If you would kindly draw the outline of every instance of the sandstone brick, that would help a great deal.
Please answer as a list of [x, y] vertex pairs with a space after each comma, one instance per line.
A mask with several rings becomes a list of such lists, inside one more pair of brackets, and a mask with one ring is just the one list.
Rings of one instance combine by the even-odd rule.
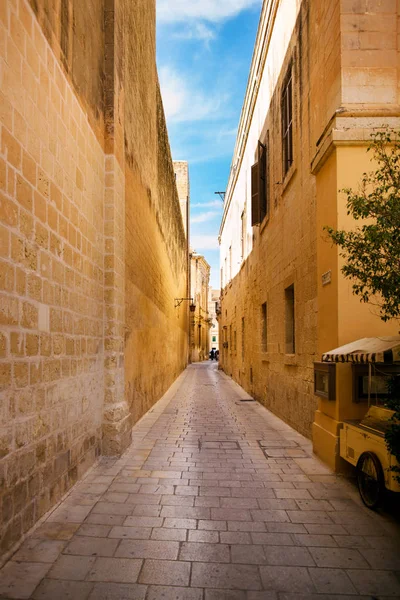
[[22, 307], [22, 314], [21, 325], [26, 328], [31, 329], [37, 329], [38, 325], [38, 310], [36, 306], [28, 302], [23, 302]]
[[25, 339], [25, 351], [27, 356], [34, 356], [38, 355], [39, 351], [39, 335], [35, 334], [26, 334]]
[[10, 335], [10, 346], [11, 354], [15, 355], [16, 356], [24, 356], [24, 347], [25, 349], [24, 340], [24, 335], [23, 333], [15, 332], [11, 332]]
[[7, 354], [8, 346], [8, 340], [6, 334], [0, 332], [0, 358], [5, 358]]
[[18, 324], [19, 320], [19, 304], [17, 299], [0, 293], [0, 324], [5, 325], [14, 325]]
[[23, 158], [22, 171], [25, 178], [31, 185], [35, 187], [37, 179], [36, 176], [36, 163], [32, 157], [25, 151], [23, 153]]
[[16, 388], [21, 388], [27, 386], [29, 383], [29, 363], [25, 362], [15, 362], [13, 369], [13, 377]]
[[18, 142], [8, 130], [3, 125], [1, 132], [1, 152], [5, 155], [7, 160], [11, 165], [17, 169], [21, 169], [22, 151], [21, 147]]
[[12, 292], [14, 289], [14, 280], [15, 278], [13, 266], [11, 264], [1, 261], [0, 262], [0, 290], [8, 292]]
[[3, 390], [8, 388], [11, 384], [11, 363], [5, 363], [1, 362], [0, 365], [0, 389]]
[[16, 203], [12, 200], [0, 193], [0, 220], [7, 225], [12, 227], [16, 227], [18, 220], [18, 207]]

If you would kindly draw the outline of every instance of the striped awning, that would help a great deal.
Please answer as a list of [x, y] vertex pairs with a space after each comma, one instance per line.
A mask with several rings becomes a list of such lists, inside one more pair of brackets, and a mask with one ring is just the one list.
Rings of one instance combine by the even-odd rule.
[[400, 362], [400, 335], [393, 337], [384, 337], [364, 338], [345, 345], [323, 354], [322, 358], [323, 362], [335, 362], [368, 363], [389, 363]]

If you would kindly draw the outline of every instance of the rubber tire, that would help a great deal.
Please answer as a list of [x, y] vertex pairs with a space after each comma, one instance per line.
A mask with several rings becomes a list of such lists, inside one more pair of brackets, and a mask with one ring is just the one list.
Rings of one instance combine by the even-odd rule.
[[[380, 462], [378, 458], [374, 453], [367, 451], [362, 454], [359, 459], [357, 465], [357, 482], [360, 495], [363, 502], [369, 509], [373, 510], [378, 508], [382, 503], [385, 492], [385, 487], [383, 470]], [[374, 500], [368, 499], [365, 495], [363, 475], [362, 467], [363, 463], [368, 457], [373, 463], [377, 476], [377, 485], [376, 496]]]

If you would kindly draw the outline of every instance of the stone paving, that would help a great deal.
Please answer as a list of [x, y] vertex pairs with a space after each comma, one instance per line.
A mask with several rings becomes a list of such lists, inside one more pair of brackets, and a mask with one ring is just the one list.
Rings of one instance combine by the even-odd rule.
[[400, 598], [400, 535], [398, 523], [389, 516], [368, 511], [360, 502], [352, 486], [336, 477], [312, 455], [310, 442], [248, 397], [243, 390], [217, 369], [217, 364], [204, 363], [188, 367], [164, 397], [134, 428], [132, 446], [120, 460], [101, 460], [24, 542], [0, 572], [0, 597], [10, 599], [59, 600], [283, 600], [373, 598]]

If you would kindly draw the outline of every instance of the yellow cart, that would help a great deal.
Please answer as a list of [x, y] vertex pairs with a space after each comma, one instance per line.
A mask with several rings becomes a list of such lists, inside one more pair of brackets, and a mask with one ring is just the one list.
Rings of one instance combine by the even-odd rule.
[[318, 406], [313, 425], [313, 451], [337, 472], [348, 473], [350, 464], [356, 467], [359, 491], [362, 499], [368, 507], [373, 508], [379, 504], [386, 489], [395, 492], [400, 492], [400, 485], [397, 479], [398, 474], [391, 469], [398, 464], [395, 457], [388, 452], [384, 434], [390, 426], [394, 412], [386, 408], [390, 388], [400, 375], [400, 336], [376, 338], [363, 338], [322, 354], [322, 361], [314, 363], [314, 391], [318, 399]]
[[357, 468], [357, 479], [360, 495], [364, 503], [370, 508], [374, 508], [379, 505], [386, 489], [395, 492], [400, 492], [400, 485], [396, 478], [396, 474], [391, 468], [398, 464], [395, 457], [388, 452], [385, 440], [385, 434], [390, 424], [390, 420], [395, 412], [378, 406], [371, 406], [366, 415], [361, 421], [345, 421], [340, 432], [340, 456], [345, 460]]

